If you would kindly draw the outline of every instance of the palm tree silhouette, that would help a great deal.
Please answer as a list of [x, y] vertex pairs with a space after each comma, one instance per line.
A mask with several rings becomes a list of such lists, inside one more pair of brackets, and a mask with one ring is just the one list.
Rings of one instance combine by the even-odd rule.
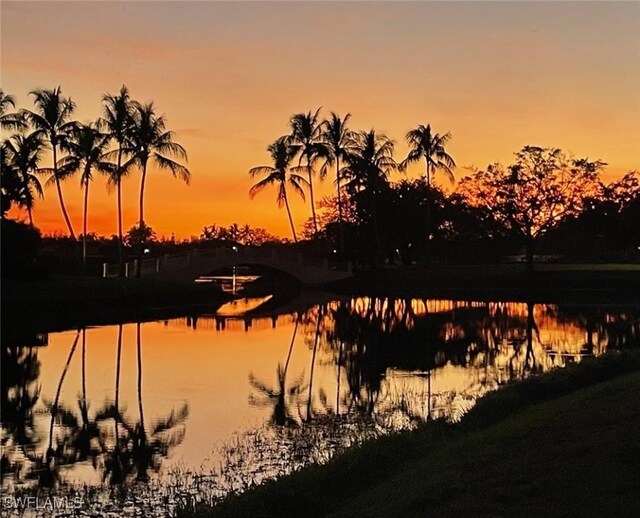
[[351, 150], [353, 143], [353, 132], [347, 128], [347, 123], [352, 115], [348, 113], [342, 118], [332, 111], [329, 119], [324, 121], [322, 125], [323, 129], [322, 137], [329, 152], [325, 164], [322, 170], [323, 172], [326, 166], [335, 164], [336, 168], [336, 187], [338, 199], [338, 209], [341, 252], [344, 252], [344, 233], [343, 224], [342, 197], [340, 181], [340, 160], [344, 158]]
[[282, 137], [278, 139], [267, 148], [271, 156], [273, 162], [273, 166], [261, 166], [255, 167], [249, 170], [249, 174], [253, 177], [266, 175], [266, 178], [264, 178], [251, 187], [249, 192], [251, 199], [261, 190], [270, 185], [276, 184], [278, 188], [277, 203], [280, 209], [283, 204], [286, 208], [288, 217], [294, 241], [297, 242], [297, 237], [289, 204], [286, 187], [287, 183], [304, 199], [305, 197], [302, 185], [309, 185], [303, 177], [296, 173], [291, 172], [290, 166], [299, 149], [299, 146], [291, 144], [288, 137]]
[[22, 113], [18, 112], [9, 112], [8, 109], [11, 108], [15, 109], [16, 105], [14, 96], [7, 94], [0, 88], [0, 129], [5, 130], [9, 130], [22, 131], [26, 126], [26, 122]]
[[27, 210], [30, 224], [33, 228], [33, 218], [32, 213], [35, 202], [35, 197], [34, 190], [40, 198], [44, 197], [42, 186], [38, 178], [35, 173], [39, 171], [39, 166], [44, 150], [44, 144], [41, 134], [35, 132], [25, 136], [18, 134], [13, 136], [4, 142], [5, 157], [9, 164], [19, 175], [19, 187], [17, 200], [17, 204], [23, 207]]
[[72, 239], [76, 238], [64, 201], [61, 185], [61, 181], [68, 177], [69, 172], [58, 169], [58, 149], [62, 150], [66, 148], [72, 130], [76, 127], [77, 122], [69, 120], [76, 108], [75, 103], [69, 98], [62, 97], [61, 86], [50, 90], [38, 89], [29, 92], [34, 98], [35, 111], [26, 110], [22, 111], [26, 119], [34, 128], [34, 133], [47, 139], [52, 148], [53, 158], [53, 167], [44, 171], [52, 173], [52, 179], [56, 186], [60, 205], [67, 228]]
[[452, 170], [455, 166], [455, 162], [451, 156], [446, 151], [445, 147], [452, 137], [450, 132], [441, 135], [437, 133], [433, 134], [430, 124], [426, 126], [420, 125], [406, 134], [406, 140], [410, 148], [408, 155], [400, 165], [404, 169], [409, 163], [416, 162], [424, 157], [426, 166], [425, 175], [425, 179], [428, 186], [431, 186], [431, 178], [432, 174], [439, 170], [443, 171], [452, 183], [455, 179]]
[[[125, 150], [131, 148], [131, 142], [130, 137], [133, 124], [132, 113], [132, 102], [127, 88], [124, 84], [117, 95], [107, 94], [102, 96], [103, 110], [103, 116], [99, 122], [100, 127], [108, 132], [110, 136], [117, 144], [117, 149], [113, 152], [116, 157], [116, 166], [109, 178], [110, 184], [115, 186], [117, 191], [117, 209], [118, 243], [119, 274], [123, 276], [123, 240], [122, 217], [121, 185], [122, 179], [129, 170], [129, 164], [123, 165], [122, 161], [125, 156]], [[110, 159], [110, 153], [106, 157]]]
[[328, 158], [329, 152], [323, 141], [322, 134], [323, 130], [322, 125], [319, 120], [320, 107], [315, 112], [301, 113], [295, 114], [291, 117], [290, 122], [291, 133], [290, 137], [292, 142], [300, 146], [299, 149], [301, 154], [299, 162], [299, 168], [304, 157], [305, 162], [304, 170], [308, 173], [308, 182], [313, 223], [314, 227], [314, 233], [318, 234], [318, 229], [313, 188], [313, 165], [318, 158]]
[[367, 132], [360, 132], [353, 135], [353, 143], [352, 150], [345, 156], [346, 164], [341, 173], [347, 180], [347, 189], [354, 193], [363, 192], [368, 199], [370, 207], [376, 245], [379, 256], [383, 255], [380, 237], [376, 203], [376, 197], [388, 184], [388, 177], [391, 172], [400, 168], [393, 158], [394, 142], [385, 135], [373, 129]]
[[106, 174], [113, 174], [115, 170], [115, 164], [105, 161], [104, 157], [109, 144], [110, 136], [99, 131], [95, 124], [79, 125], [72, 133], [71, 137], [67, 143], [69, 154], [60, 161], [60, 166], [71, 174], [81, 170], [81, 184], [84, 188], [83, 209], [83, 266], [86, 267], [87, 253], [87, 230], [89, 186], [93, 178], [92, 174], [94, 169]]
[[130, 137], [131, 148], [129, 151], [142, 171], [140, 188], [139, 205], [139, 227], [144, 226], [144, 193], [148, 161], [152, 160], [159, 168], [169, 170], [174, 177], [179, 178], [188, 184], [190, 179], [190, 170], [169, 157], [175, 157], [182, 160], [187, 161], [187, 153], [183, 146], [173, 141], [175, 136], [174, 132], [166, 130], [166, 119], [164, 115], [157, 115], [154, 103], [141, 104], [133, 101], [132, 117], [133, 121]]

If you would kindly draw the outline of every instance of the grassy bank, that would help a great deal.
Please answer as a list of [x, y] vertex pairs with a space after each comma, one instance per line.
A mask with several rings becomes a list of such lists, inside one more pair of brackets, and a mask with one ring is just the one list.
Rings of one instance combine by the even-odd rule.
[[534, 302], [547, 302], [551, 300], [562, 302], [640, 301], [640, 265], [538, 265], [533, 273], [527, 273], [523, 264], [506, 264], [502, 265], [433, 265], [422, 267], [410, 267], [358, 273], [352, 278], [334, 284], [331, 288], [342, 293], [366, 295], [409, 297], [473, 298], [477, 300], [487, 300], [498, 297], [504, 300], [530, 300]]
[[149, 278], [138, 279], [82, 277], [62, 277], [41, 281], [2, 281], [2, 316], [3, 332], [19, 330], [26, 327], [32, 330], [46, 330], [50, 331], [86, 325], [97, 325], [128, 321], [136, 321], [155, 318], [167, 318], [192, 311], [213, 311], [230, 298], [214, 285]]
[[636, 516], [640, 505], [640, 441], [637, 432], [640, 428], [640, 358], [636, 353], [606, 356], [507, 387], [486, 397], [458, 424], [431, 423], [417, 430], [379, 439], [344, 453], [323, 466], [313, 466], [230, 499], [214, 509], [198, 509], [197, 516], [426, 516]]

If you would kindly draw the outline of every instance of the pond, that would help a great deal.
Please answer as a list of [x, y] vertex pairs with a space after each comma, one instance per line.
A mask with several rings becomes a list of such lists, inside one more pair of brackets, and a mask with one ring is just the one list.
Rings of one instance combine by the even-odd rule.
[[505, 383], [607, 351], [640, 346], [640, 306], [576, 305], [357, 297], [333, 299], [290, 313], [259, 316], [260, 305], [269, 298], [237, 301], [221, 307], [217, 313], [156, 322], [130, 323], [32, 335], [2, 346], [2, 487], [7, 494], [36, 494], [40, 491], [80, 494], [98, 512], [132, 513], [148, 507], [155, 514], [172, 514], [176, 504], [194, 498], [209, 501], [312, 462], [324, 462], [336, 452], [365, 439], [412, 427], [431, 419], [459, 420], [481, 395]]

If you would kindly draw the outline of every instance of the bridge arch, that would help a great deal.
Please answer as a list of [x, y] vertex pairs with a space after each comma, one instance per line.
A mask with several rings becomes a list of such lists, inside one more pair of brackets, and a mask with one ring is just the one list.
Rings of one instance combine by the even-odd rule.
[[283, 257], [275, 250], [247, 249], [240, 248], [234, 249], [220, 249], [207, 250], [195, 249], [187, 253], [166, 255], [161, 258], [144, 260], [141, 264], [141, 275], [146, 277], [151, 276], [158, 276], [166, 278], [188, 280], [194, 280], [215, 270], [236, 266], [259, 266], [278, 271], [286, 274], [306, 286], [318, 286], [347, 278], [352, 275], [350, 269], [344, 271], [330, 268], [327, 261], [308, 259], [299, 256], [295, 259]]

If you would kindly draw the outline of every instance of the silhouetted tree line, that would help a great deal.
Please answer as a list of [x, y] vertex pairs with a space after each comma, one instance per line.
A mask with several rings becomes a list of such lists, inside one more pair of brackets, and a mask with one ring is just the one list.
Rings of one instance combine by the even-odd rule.
[[[273, 164], [251, 168], [250, 176], [262, 178], [249, 190], [251, 197], [271, 184], [277, 187], [277, 205], [285, 206], [294, 242], [298, 239], [289, 203], [290, 191], [310, 200], [311, 218], [304, 226], [303, 238], [325, 242], [324, 253], [334, 251], [344, 257], [370, 263], [409, 263], [422, 260], [495, 261], [506, 255], [524, 252], [528, 265], [532, 268], [534, 253], [557, 253], [573, 259], [605, 259], [632, 260], [638, 257], [639, 235], [636, 226], [640, 193], [640, 177], [635, 170], [606, 186], [599, 177], [607, 163], [571, 157], [559, 149], [526, 146], [516, 153], [513, 163], [507, 166], [493, 164], [462, 179], [451, 194], [432, 183], [433, 177], [439, 170], [453, 183], [456, 164], [446, 148], [451, 139], [451, 133], [438, 134], [428, 125], [421, 125], [407, 133], [408, 155], [399, 162], [394, 156], [394, 141], [379, 131], [353, 131], [348, 126], [350, 114], [342, 117], [332, 112], [324, 121], [318, 111], [294, 114], [289, 121], [290, 131], [268, 147]], [[336, 195], [321, 201], [318, 215], [313, 190], [314, 176], [322, 181], [333, 168]], [[391, 173], [406, 173], [408, 164], [424, 160], [424, 177], [391, 182]], [[594, 245], [599, 239], [601, 244], [596, 248], [604, 254], [594, 253]]]
[[[40, 178], [47, 177], [47, 183], [55, 186], [63, 218], [71, 239], [75, 241], [76, 237], [64, 200], [62, 184], [66, 180], [78, 174], [83, 192], [83, 265], [87, 259], [89, 189], [95, 172], [105, 175], [109, 186], [115, 188], [117, 196], [117, 240], [119, 261], [122, 271], [124, 237], [122, 225], [122, 179], [138, 169], [140, 176], [138, 234], [145, 234], [144, 205], [148, 166], [152, 164], [189, 183], [190, 171], [175, 159], [187, 161], [186, 150], [175, 141], [175, 134], [166, 128], [166, 117], [158, 112], [153, 102], [141, 103], [132, 99], [125, 85], [115, 94], [102, 95], [102, 116], [93, 122], [84, 124], [72, 119], [77, 106], [72, 99], [63, 96], [60, 86], [52, 89], [37, 89], [30, 92], [34, 106], [33, 110], [23, 109], [16, 111], [16, 99], [0, 90], [0, 125], [3, 131], [14, 132], [9, 138], [3, 138], [1, 145], [2, 220], [13, 205], [27, 210], [30, 227], [34, 228], [33, 213], [37, 198], [43, 198], [44, 194]], [[51, 167], [43, 167], [42, 162], [47, 151], [51, 152]]]

